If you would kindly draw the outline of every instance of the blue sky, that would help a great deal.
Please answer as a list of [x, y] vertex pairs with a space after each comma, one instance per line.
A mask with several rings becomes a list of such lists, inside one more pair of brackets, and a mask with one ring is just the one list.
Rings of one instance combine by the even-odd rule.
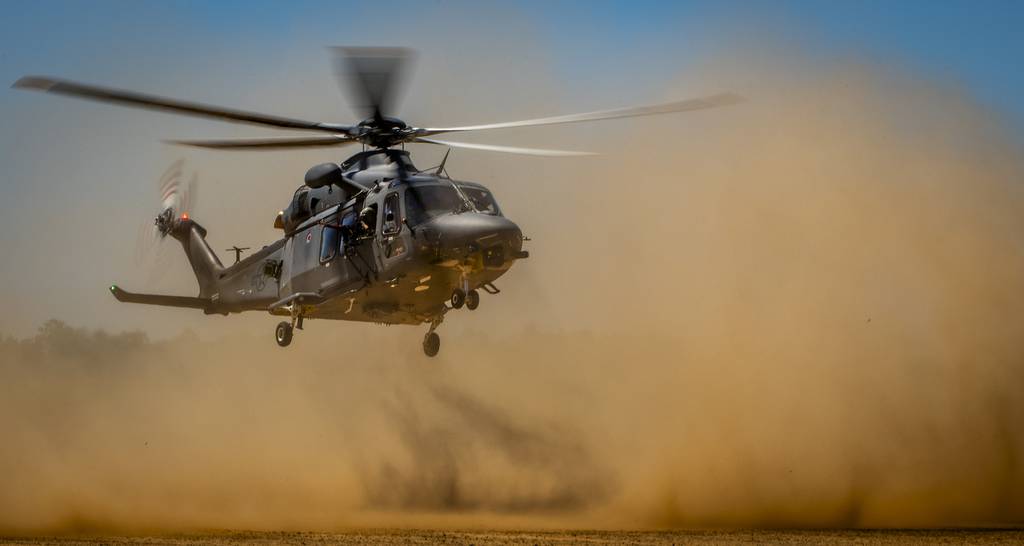
[[[1024, 125], [1024, 71], [1019, 68], [1024, 49], [1024, 2], [990, 0], [985, 2], [859, 1], [694, 2], [694, 1], [609, 2], [527, 1], [506, 4], [502, 7], [536, 29], [549, 46], [553, 61], [569, 80], [583, 81], [615, 60], [632, 73], [644, 73], [654, 79], [668, 58], [683, 59], [710, 45], [724, 45], [738, 38], [721, 29], [758, 28], [817, 50], [904, 65], [931, 75], [956, 80], [987, 103], [1011, 116], [1013, 124]], [[204, 55], [252, 41], [279, 42], [282, 48], [317, 37], [325, 43], [419, 43], [446, 39], [434, 24], [424, 24], [421, 35], [403, 36], [392, 29], [414, 27], [417, 20], [430, 21], [431, 14], [459, 14], [481, 9], [473, 4], [438, 0], [421, 2], [389, 2], [390, 11], [381, 11], [375, 3], [230, 1], [212, 2], [51, 2], [9, 3], [0, 22], [0, 77], [9, 82], [25, 72], [63, 72], [90, 67], [98, 77], [173, 56], [181, 66], [204, 64]], [[483, 20], [481, 26], [503, 23]]]

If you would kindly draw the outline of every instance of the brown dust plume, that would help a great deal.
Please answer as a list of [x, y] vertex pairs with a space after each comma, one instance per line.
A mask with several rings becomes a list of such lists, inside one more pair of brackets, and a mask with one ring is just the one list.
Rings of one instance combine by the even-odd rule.
[[[479, 179], [494, 189], [506, 212], [532, 237], [531, 256], [502, 280], [503, 294], [448, 317], [440, 358], [428, 361], [419, 351], [420, 330], [312, 321], [287, 351], [273, 346], [270, 317], [258, 335], [203, 341], [187, 333], [163, 342], [139, 334], [105, 334], [47, 322], [36, 337], [0, 343], [0, 532], [183, 530], [218, 528], [327, 529], [372, 525], [459, 527], [886, 526], [1011, 523], [1024, 520], [1024, 400], [1024, 165], [1021, 142], [991, 113], [952, 86], [853, 62], [800, 63], [761, 58], [692, 73], [665, 97], [729, 88], [751, 99], [727, 110], [617, 123], [603, 136], [583, 127], [553, 131], [567, 146], [604, 152], [599, 160], [534, 161], [457, 153], [450, 166], [456, 176]], [[527, 134], [515, 132], [493, 139], [514, 145]]]

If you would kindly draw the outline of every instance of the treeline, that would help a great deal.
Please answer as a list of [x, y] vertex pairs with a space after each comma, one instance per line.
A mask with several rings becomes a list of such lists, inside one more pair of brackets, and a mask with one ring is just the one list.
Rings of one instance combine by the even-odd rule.
[[110, 333], [100, 329], [75, 328], [60, 320], [50, 319], [41, 325], [34, 336], [20, 339], [9, 336], [0, 336], [0, 361], [33, 362], [72, 359], [78, 361], [106, 360], [113, 355], [124, 355], [148, 349], [160, 343], [151, 341], [145, 332], [133, 331], [117, 333]]

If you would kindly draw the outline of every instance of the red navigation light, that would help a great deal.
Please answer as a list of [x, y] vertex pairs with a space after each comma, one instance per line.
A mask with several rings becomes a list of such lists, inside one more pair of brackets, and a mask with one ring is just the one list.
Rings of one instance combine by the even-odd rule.
[[182, 213], [181, 218], [182, 221], [186, 221], [189, 220], [189, 216], [187, 212], [186, 213]]

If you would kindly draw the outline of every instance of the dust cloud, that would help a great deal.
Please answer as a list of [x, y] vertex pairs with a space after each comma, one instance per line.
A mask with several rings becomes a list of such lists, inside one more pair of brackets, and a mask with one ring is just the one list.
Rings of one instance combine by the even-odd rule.
[[[601, 159], [545, 161], [455, 153], [449, 169], [492, 186], [507, 213], [532, 237], [531, 256], [500, 282], [504, 294], [485, 298], [479, 311], [454, 313], [442, 328], [442, 355], [431, 361], [419, 354], [420, 329], [311, 322], [286, 352], [273, 345], [270, 319], [257, 336], [231, 334], [209, 341], [190, 333], [155, 341], [137, 333], [108, 334], [47, 322], [35, 336], [0, 344], [0, 532], [167, 531], [219, 528], [333, 529], [357, 526], [502, 527], [917, 526], [1021, 522], [1024, 517], [1024, 397], [1024, 206], [1022, 144], [987, 110], [954, 86], [851, 61], [792, 61], [765, 53], [712, 59], [665, 91], [666, 98], [729, 88], [752, 99], [731, 109], [608, 124], [605, 135], [583, 127], [551, 130], [563, 147], [603, 151]], [[509, 132], [490, 141], [525, 145], [526, 132]]]

